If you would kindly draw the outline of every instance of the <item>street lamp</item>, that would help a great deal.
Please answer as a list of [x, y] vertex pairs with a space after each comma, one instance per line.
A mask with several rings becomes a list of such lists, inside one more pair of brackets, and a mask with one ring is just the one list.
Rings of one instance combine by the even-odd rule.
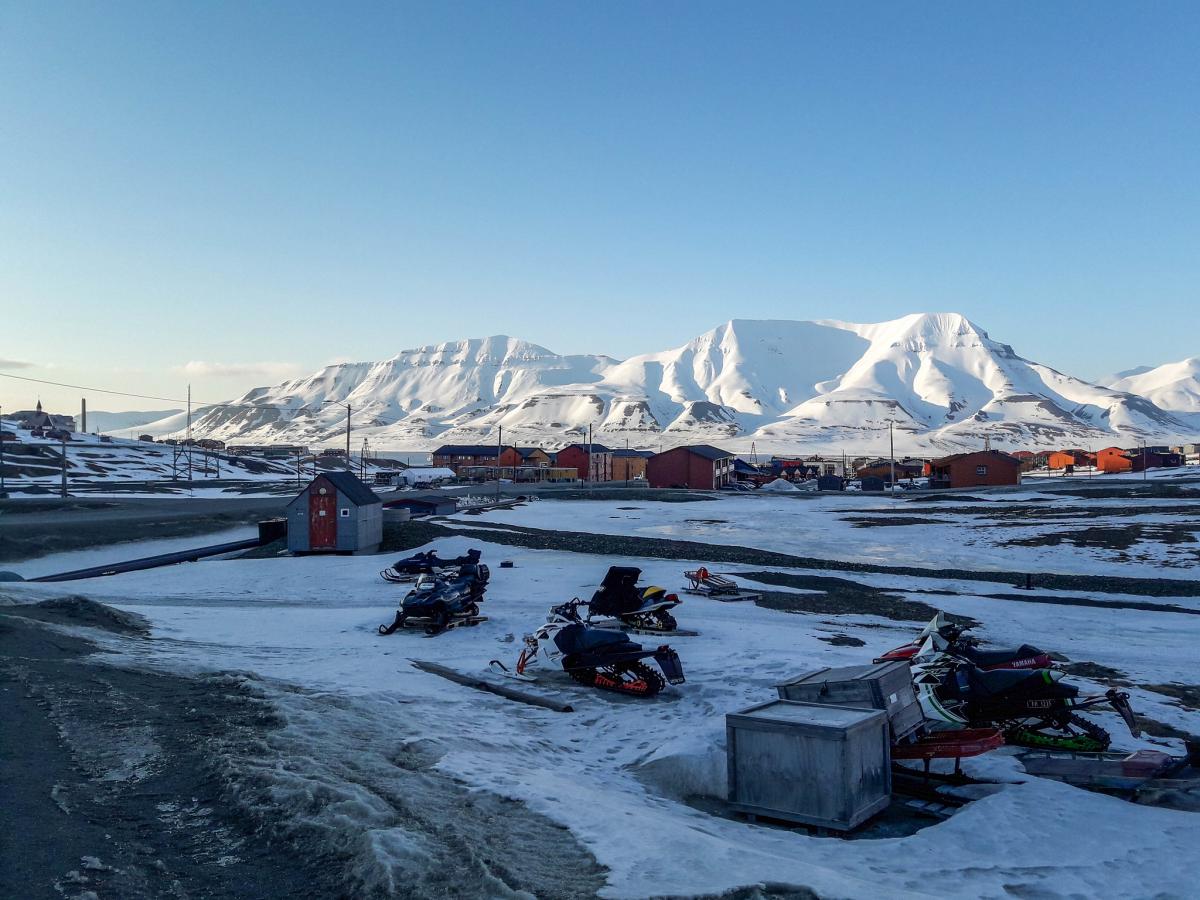
[[321, 405], [330, 404], [344, 406], [346, 410], [346, 467], [347, 471], [352, 471], [351, 464], [351, 404], [345, 401], [325, 400]]

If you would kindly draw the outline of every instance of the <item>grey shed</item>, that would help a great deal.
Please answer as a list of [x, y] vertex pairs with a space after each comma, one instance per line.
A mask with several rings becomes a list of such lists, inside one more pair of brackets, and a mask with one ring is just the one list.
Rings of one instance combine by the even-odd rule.
[[370, 553], [378, 550], [382, 540], [382, 501], [371, 489], [350, 472], [336, 471], [320, 474], [287, 505], [288, 535], [288, 551], [296, 554], [329, 552], [342, 553]]

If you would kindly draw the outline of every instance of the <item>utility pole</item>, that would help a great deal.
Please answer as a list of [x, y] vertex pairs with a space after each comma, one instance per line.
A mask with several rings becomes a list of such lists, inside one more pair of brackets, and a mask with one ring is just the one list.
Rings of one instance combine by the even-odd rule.
[[298, 446], [295, 450], [295, 464], [296, 484], [298, 488], [301, 481], [301, 461], [300, 457], [301, 455]]
[[1143, 475], [1143, 480], [1147, 481], [1147, 472], [1146, 443], [1144, 439], [1142, 441], [1142, 453]]
[[501, 459], [503, 446], [502, 441], [503, 430], [502, 425], [498, 425], [497, 453], [495, 473], [496, 484], [495, 493], [496, 500], [498, 503], [500, 499]]
[[894, 442], [893, 428], [894, 424], [894, 420], [889, 420], [890, 463], [891, 479], [890, 490], [894, 499], [895, 496], [895, 465]]
[[64, 499], [68, 496], [67, 489], [67, 457], [66, 438], [65, 434], [60, 438], [61, 454], [61, 483], [60, 496]]
[[2, 415], [2, 406], [0, 406], [0, 497], [5, 496], [4, 465], [3, 457], [4, 445], [3, 420]]
[[188, 475], [188, 482], [191, 483], [193, 475], [192, 468], [192, 431], [191, 416], [192, 412], [191, 407], [191, 386], [189, 383], [187, 391], [187, 421], [186, 436]]
[[592, 480], [592, 463], [593, 439], [592, 424], [588, 425], [587, 439], [588, 439], [586, 456], [587, 462], [587, 481], [590, 487]]

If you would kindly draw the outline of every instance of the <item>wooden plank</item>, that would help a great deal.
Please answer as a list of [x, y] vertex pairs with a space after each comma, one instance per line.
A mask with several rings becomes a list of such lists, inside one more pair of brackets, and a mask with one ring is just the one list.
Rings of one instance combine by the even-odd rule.
[[441, 664], [420, 660], [409, 660], [413, 666], [423, 671], [434, 674], [456, 683], [500, 696], [508, 699], [558, 712], [574, 712], [573, 706], [535, 695], [476, 676], [462, 673]]

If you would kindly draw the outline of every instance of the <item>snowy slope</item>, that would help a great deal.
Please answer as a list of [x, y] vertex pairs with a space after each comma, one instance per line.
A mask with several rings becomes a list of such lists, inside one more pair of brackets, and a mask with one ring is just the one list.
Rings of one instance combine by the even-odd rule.
[[1143, 367], [1116, 375], [1104, 382], [1112, 389], [1139, 395], [1146, 398], [1162, 409], [1177, 413], [1200, 414], [1200, 357], [1194, 357], [1177, 362], [1165, 364], [1155, 368]]
[[157, 422], [167, 417], [180, 413], [179, 409], [169, 409], [154, 411], [109, 412], [96, 410], [88, 410], [88, 428], [90, 432], [105, 433], [117, 433], [130, 430], [152, 422]]
[[[976, 448], [988, 437], [997, 447], [1083, 446], [1191, 436], [1196, 424], [1133, 392], [1090, 384], [1021, 357], [959, 314], [913, 314], [890, 322], [865, 324], [830, 321], [730, 320], [680, 347], [619, 361], [603, 356], [559, 356], [540, 346], [503, 336], [418, 348], [379, 363], [354, 363], [328, 367], [309, 377], [251, 391], [232, 406], [200, 411], [194, 419], [195, 434], [228, 440], [336, 443], [344, 435], [345, 409], [326, 401], [350, 402], [355, 434], [378, 449], [428, 449], [440, 443], [491, 442], [502, 426], [507, 441], [552, 446], [580, 439], [592, 425], [598, 441], [647, 447], [704, 441], [744, 450], [753, 441], [766, 451], [876, 450], [886, 445], [889, 422], [895, 423], [898, 450], [910, 452]], [[179, 416], [145, 427], [153, 434], [179, 430]]]

